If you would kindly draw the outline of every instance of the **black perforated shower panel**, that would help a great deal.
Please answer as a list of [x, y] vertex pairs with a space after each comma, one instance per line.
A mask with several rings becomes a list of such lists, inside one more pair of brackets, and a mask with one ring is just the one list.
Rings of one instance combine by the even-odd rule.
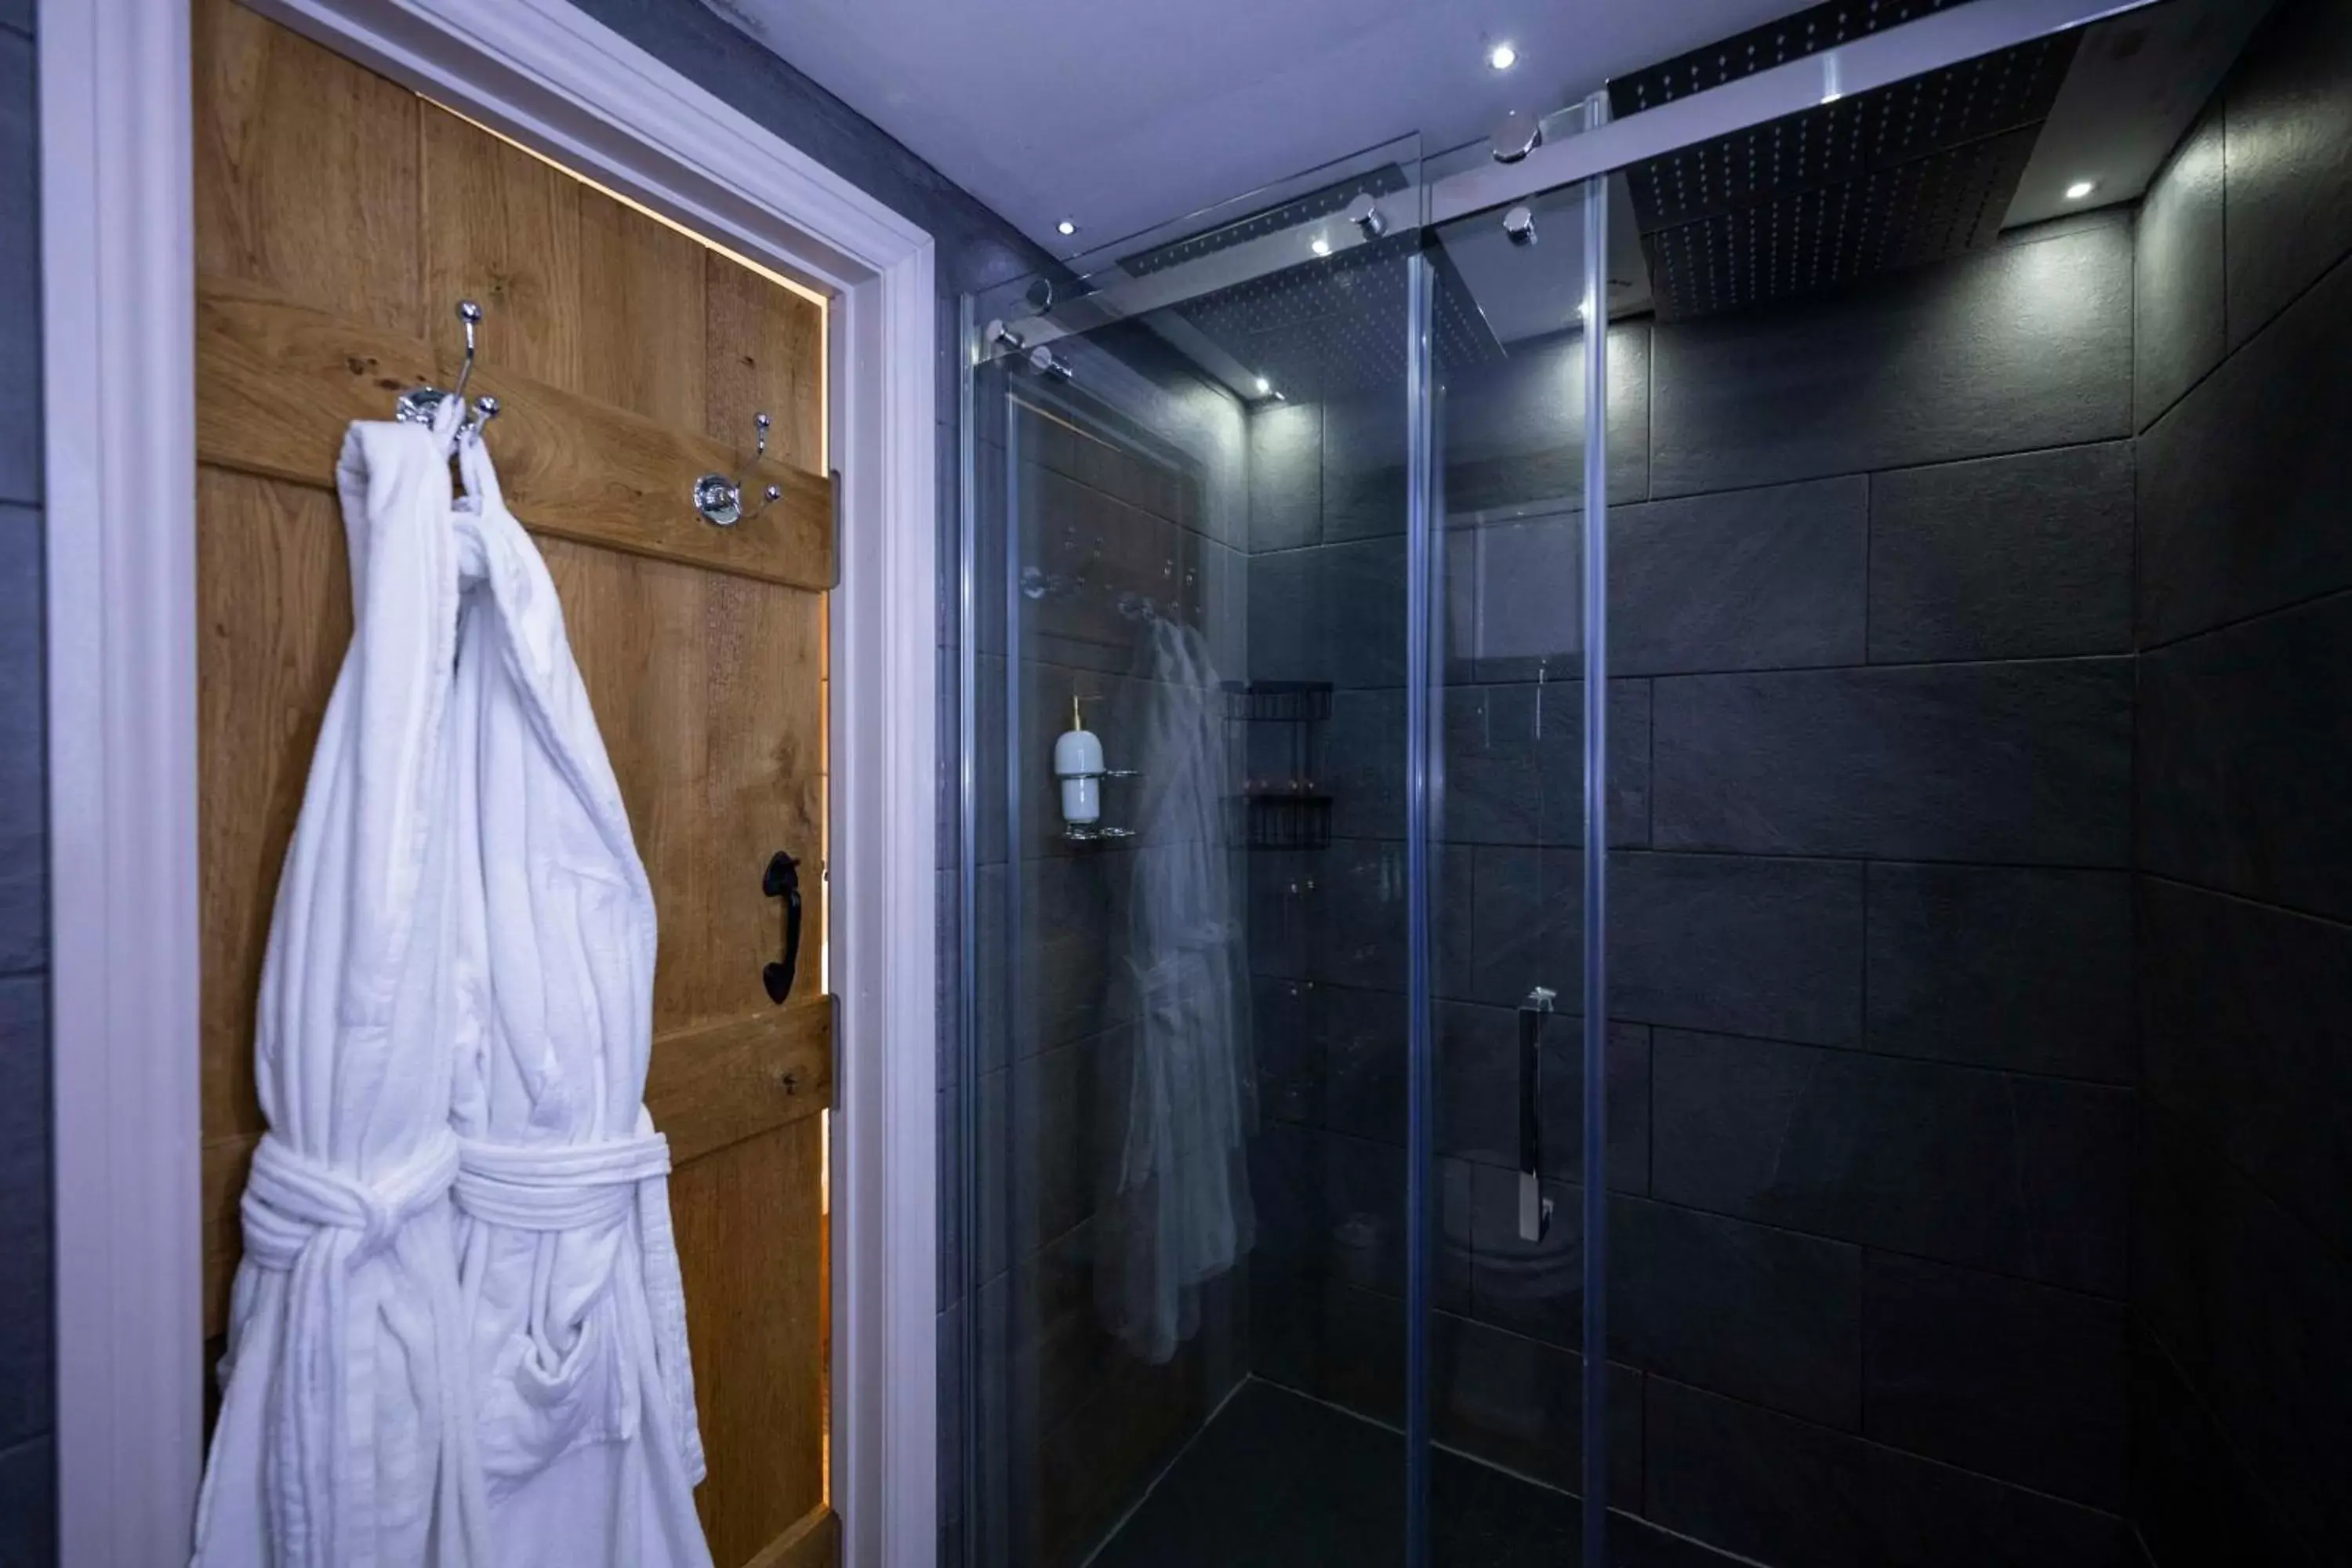
[[[1401, 388], [1406, 381], [1407, 263], [1422, 244], [1419, 234], [1399, 235], [1268, 274], [1173, 307], [1186, 321], [1292, 400], [1344, 398]], [[1505, 355], [1465, 289], [1451, 275], [1452, 263], [1440, 247], [1424, 251], [1440, 272], [1434, 308], [1435, 349], [1443, 364], [1465, 367], [1500, 361]]]
[[[1625, 178], [1648, 263], [1658, 317], [1672, 321], [1793, 298], [1990, 243], [2012, 199], [2036, 139], [2074, 56], [2074, 34], [2032, 41], [1717, 139], [1628, 168]], [[1837, 0], [1610, 85], [1618, 113], [1630, 113], [1945, 7], [1955, 0]]]
[[[1401, 232], [1319, 258], [1305, 251], [1308, 224], [1341, 213], [1359, 194], [1387, 196], [1412, 184], [1402, 167], [1388, 164], [1118, 260], [1120, 268], [1139, 278], [1205, 258], [1241, 244], [1289, 231], [1299, 237], [1298, 262], [1173, 306], [1172, 311], [1290, 401], [1343, 398], [1391, 390], [1405, 384], [1407, 260], [1423, 245], [1417, 232]], [[1441, 246], [1424, 249], [1439, 273], [1434, 316], [1436, 350], [1443, 364], [1475, 365], [1505, 357]]]
[[1130, 275], [1144, 276], [1218, 252], [1242, 243], [1342, 212], [1358, 195], [1387, 195], [1404, 188], [1410, 183], [1402, 166], [1391, 164], [1372, 169], [1349, 179], [1154, 247], [1120, 258], [1118, 265]]
[[1958, 253], [1992, 239], [2032, 151], [2037, 127], [2028, 127], [1964, 147], [1925, 156], [1855, 178], [1755, 203], [1643, 236], [1659, 319], [1672, 321], [1805, 296]]
[[1644, 233], [1859, 177], [1929, 153], [1948, 153], [1983, 139], [2040, 123], [2046, 116], [2073, 54], [2072, 36], [2030, 43], [1693, 146], [1631, 168], [1627, 179], [1640, 225]]
[[1848, 41], [1964, 4], [1968, 0], [1830, 0], [1610, 81], [1612, 117], [1621, 118], [1838, 46]]

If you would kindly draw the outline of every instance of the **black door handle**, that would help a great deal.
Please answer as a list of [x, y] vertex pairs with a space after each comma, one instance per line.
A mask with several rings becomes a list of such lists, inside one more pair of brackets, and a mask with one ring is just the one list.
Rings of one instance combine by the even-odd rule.
[[784, 952], [781, 962], [764, 965], [761, 977], [772, 1002], [782, 1005], [789, 996], [796, 972], [803, 928], [803, 903], [795, 859], [782, 849], [773, 854], [762, 876], [762, 892], [769, 898], [782, 898], [785, 902], [786, 928]]

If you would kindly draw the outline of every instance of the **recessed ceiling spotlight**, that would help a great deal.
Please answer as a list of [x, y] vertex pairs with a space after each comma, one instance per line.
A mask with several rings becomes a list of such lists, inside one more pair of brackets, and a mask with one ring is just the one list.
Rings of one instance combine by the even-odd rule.
[[2072, 201], [2080, 201], [2093, 195], [2098, 187], [2095, 181], [2086, 179], [2074, 181], [2067, 186], [2064, 193], [2066, 199]]
[[1269, 379], [1262, 375], [1255, 378], [1255, 384], [1258, 395], [1263, 396], [1271, 395], [1273, 388]]
[[1514, 67], [1518, 58], [1515, 47], [1507, 42], [1498, 42], [1490, 48], [1487, 58], [1487, 62], [1492, 69], [1498, 71], [1507, 71]]
[[1331, 244], [1328, 237], [1318, 235], [1310, 241], [1310, 250], [1316, 257], [1325, 257], [1331, 253]]
[[1057, 222], [1056, 230], [1064, 237], [1074, 236], [1076, 231], [1076, 226], [1073, 220], [1066, 218]]

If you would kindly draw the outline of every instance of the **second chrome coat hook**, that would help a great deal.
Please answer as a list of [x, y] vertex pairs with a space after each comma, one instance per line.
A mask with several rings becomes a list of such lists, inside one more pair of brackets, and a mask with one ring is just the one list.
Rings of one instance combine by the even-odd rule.
[[[716, 527], [731, 527], [749, 517], [758, 517], [782, 495], [780, 486], [771, 483], [764, 488], [760, 507], [747, 513], [743, 504], [743, 487], [736, 480], [720, 473], [705, 473], [696, 480], [691, 497], [698, 514]], [[755, 414], [756, 437], [755, 464], [764, 458], [772, 420], [766, 412]]]
[[[471, 299], [459, 300], [455, 310], [462, 326], [464, 341], [463, 360], [453, 387], [446, 391], [426, 384], [402, 393], [396, 403], [394, 416], [396, 422], [432, 426], [445, 402], [454, 398], [461, 406], [475, 367], [478, 346], [478, 331], [484, 317], [483, 308]], [[498, 398], [486, 395], [477, 401], [471, 416], [464, 421], [464, 430], [478, 436], [499, 410]]]

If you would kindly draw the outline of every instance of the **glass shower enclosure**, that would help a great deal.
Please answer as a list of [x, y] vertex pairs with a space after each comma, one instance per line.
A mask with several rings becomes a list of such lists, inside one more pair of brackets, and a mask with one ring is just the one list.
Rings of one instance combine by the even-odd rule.
[[[964, 302], [958, 768], [959, 1051], [944, 1098], [947, 1562], [978, 1564], [1773, 1563], [1908, 1560], [1925, 1531], [1963, 1561], [2104, 1562], [2122, 1500], [2105, 1436], [2063, 1414], [2109, 1402], [2131, 1120], [2125, 1048], [2099, 1010], [2128, 942], [2130, 473], [2133, 239], [2126, 214], [2021, 216], [2036, 134], [2077, 50], [2080, 5], [1986, 0], [1966, 6], [1840, 7], [1835, 47], [1783, 33], [1639, 74], [1510, 135], [1522, 148], [1384, 146]], [[1969, 1350], [2054, 1336], [2081, 1353], [2024, 1373]], [[1997, 579], [2044, 571], [2061, 590], [2019, 595]]]
[[[1530, 1370], [1460, 1334], [1474, 1275], [1507, 1271], [1528, 1312], [1580, 1311], [1605, 1217], [1584, 1213], [1607, 1143], [1585, 1138], [1582, 1000], [1600, 950], [1570, 931], [1529, 928], [1527, 952], [1475, 973], [1466, 934], [1480, 805], [1448, 806], [1446, 735], [1483, 721], [1448, 684], [1477, 665], [1525, 667], [1558, 769], [1526, 826], [1544, 830], [1546, 871], [1588, 888], [1580, 756], [1603, 745], [1607, 710], [1585, 711], [1583, 570], [1575, 563], [1524, 627], [1498, 597], [1482, 637], [1477, 569], [1506, 534], [1532, 541], [1551, 565], [1594, 546], [1576, 521], [1607, 471], [1582, 415], [1607, 359], [1583, 346], [1606, 215], [1579, 187], [1539, 195], [1506, 228], [1490, 214], [1433, 229], [1416, 148], [1382, 148], [1062, 277], [971, 302], [966, 658], [969, 1031], [959, 1134], [973, 1153], [964, 1232], [977, 1243], [963, 1324], [980, 1430], [964, 1479], [979, 1561], [1078, 1563], [1113, 1532], [1176, 1451], [1196, 1452], [1199, 1487], [1303, 1467], [1297, 1525], [1381, 1559], [1405, 1539], [1433, 1539], [1439, 1561], [1490, 1562], [1494, 1522], [1570, 1550], [1605, 1442], [1549, 1417], [1530, 1429], [1513, 1405]], [[1475, 996], [1515, 988], [1460, 1044], [1463, 1070], [1441, 1074], [1437, 996]], [[1527, 1241], [1510, 1263], [1478, 1253], [1471, 1226], [1496, 1201]], [[1569, 1352], [1535, 1372], [1560, 1409], [1582, 1409], [1580, 1361]], [[1515, 279], [1490, 312], [1473, 278]], [[1161, 1488], [1158, 1506], [1231, 1508]], [[1462, 1459], [1464, 1446], [1507, 1456], [1503, 1468]]]

